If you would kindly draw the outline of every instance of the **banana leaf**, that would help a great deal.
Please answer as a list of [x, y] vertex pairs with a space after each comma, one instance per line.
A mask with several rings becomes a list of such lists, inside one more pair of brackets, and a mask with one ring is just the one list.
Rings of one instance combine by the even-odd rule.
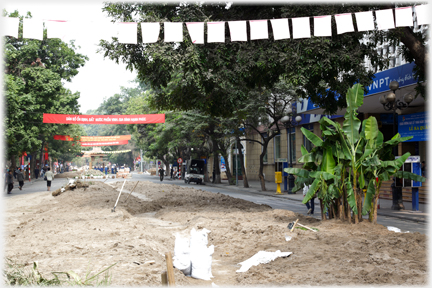
[[364, 200], [363, 206], [362, 209], [362, 215], [366, 215], [369, 211], [371, 208], [372, 201], [375, 194], [376, 193], [374, 183], [375, 179], [371, 179], [368, 184], [366, 196]]
[[355, 197], [351, 182], [347, 179], [345, 183], [346, 187], [347, 195], [347, 199], [348, 203], [352, 210], [353, 210], [354, 214], [358, 214], [357, 206], [356, 204]]
[[296, 168], [284, 168], [284, 172], [288, 174], [291, 174], [305, 178], [309, 178], [310, 176], [310, 172], [304, 169]]
[[318, 178], [316, 178], [310, 186], [308, 191], [303, 199], [302, 203], [305, 204], [312, 199], [316, 192], [319, 188], [320, 179]]
[[346, 96], [347, 106], [346, 110], [345, 117], [342, 128], [346, 135], [349, 143], [352, 148], [355, 144], [359, 139], [359, 133], [361, 122], [357, 117], [357, 109], [363, 104], [364, 90], [361, 84], [355, 84], [353, 87], [348, 89]]
[[360, 168], [358, 172], [359, 178], [359, 184], [358, 188], [363, 189], [365, 185], [365, 180], [363, 170], [363, 166], [360, 166]]
[[321, 171], [327, 172], [333, 174], [334, 174], [334, 169], [336, 165], [333, 157], [332, 148], [330, 147], [326, 147], [325, 149], [325, 153], [323, 156], [323, 160], [321, 166]]
[[402, 171], [397, 171], [394, 175], [394, 177], [407, 179], [419, 182], [425, 182], [426, 180], [426, 178], [416, 174], [410, 172]]
[[295, 184], [291, 191], [295, 192], [298, 191], [304, 188], [304, 185], [308, 186], [312, 184], [315, 179], [313, 178], [306, 178], [298, 176], [297, 176], [295, 180]]
[[302, 132], [308, 140], [312, 142], [312, 144], [318, 147], [321, 147], [323, 142], [324, 141], [312, 132], [308, 130], [303, 127], [301, 127], [301, 130]]
[[365, 122], [365, 138], [368, 140], [373, 140], [377, 138], [379, 129], [378, 128], [378, 124], [376, 118], [372, 116], [370, 116]]
[[309, 154], [306, 154], [300, 157], [298, 160], [299, 163], [304, 163], [315, 162], [315, 160], [316, 160], [314, 156], [316, 156], [312, 153], [307, 153]]
[[327, 181], [335, 178], [336, 177], [332, 174], [327, 172], [321, 171], [313, 171], [309, 173], [309, 176], [313, 178], [322, 178]]
[[304, 155], [305, 155], [309, 153], [309, 151], [307, 151], [307, 150], [304, 146], [303, 144], [301, 147], [301, 154]]

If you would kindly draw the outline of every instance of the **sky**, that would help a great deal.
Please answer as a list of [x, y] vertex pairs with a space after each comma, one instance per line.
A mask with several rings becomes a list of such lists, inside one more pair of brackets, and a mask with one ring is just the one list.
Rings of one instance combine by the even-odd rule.
[[[80, 112], [83, 114], [90, 109], [97, 109], [104, 99], [114, 95], [120, 92], [120, 87], [129, 87], [135, 85], [128, 82], [135, 80], [137, 73], [125, 69], [126, 65], [121, 63], [117, 64], [108, 58], [104, 59], [103, 55], [96, 53], [97, 47], [97, 41], [85, 37], [77, 38], [74, 45], [82, 47], [76, 51], [89, 57], [84, 67], [79, 68], [79, 73], [72, 80], [72, 82], [66, 82], [64, 86], [74, 92], [80, 92]], [[25, 15], [29, 10], [32, 14], [33, 18], [43, 19], [60, 20], [107, 21], [111, 20], [102, 11], [102, 1], [37, 1], [7, 0], [1, 4], [2, 9], [11, 12], [18, 10], [21, 15]]]

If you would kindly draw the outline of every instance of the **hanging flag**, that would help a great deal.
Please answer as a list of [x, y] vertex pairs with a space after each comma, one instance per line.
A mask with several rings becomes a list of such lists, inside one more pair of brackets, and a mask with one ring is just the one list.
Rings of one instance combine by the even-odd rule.
[[128, 44], [137, 44], [137, 23], [133, 22], [121, 22], [117, 24], [118, 26], [118, 39], [119, 43]]
[[161, 123], [165, 123], [165, 114], [152, 114], [130, 115], [85, 115], [63, 114], [51, 114], [43, 113], [43, 123], [49, 123], [72, 124], [146, 124]]
[[207, 43], [214, 43], [218, 42], [221, 43], [225, 43], [225, 22], [207, 22]]
[[267, 39], [269, 38], [268, 33], [268, 21], [266, 20], [251, 20], [249, 21], [250, 29], [250, 39], [252, 40], [263, 39]]
[[231, 41], [247, 41], [247, 36], [246, 21], [228, 21], [231, 39]]
[[290, 39], [290, 35], [289, 28], [288, 19], [286, 18], [282, 18], [284, 19], [272, 19], [270, 20], [272, 27], [274, 40], [289, 39]]
[[324, 16], [315, 16], [314, 19], [314, 36], [318, 37], [320, 36], [321, 37], [332, 36], [331, 25], [331, 15], [328, 15]]
[[367, 11], [365, 12], [361, 12], [355, 13], [356, 20], [357, 24], [357, 28], [359, 32], [366, 31], [374, 30], [374, 23], [372, 11]]
[[300, 17], [296, 18], [292, 18], [293, 28], [293, 39], [306, 38], [310, 38], [311, 34], [310, 33], [310, 24], [309, 17]]
[[417, 21], [417, 25], [423, 25], [430, 24], [429, 16], [428, 12], [429, 8], [429, 5], [418, 5], [420, 6], [415, 6], [415, 9]]
[[68, 34], [70, 34], [68, 22], [64, 20], [47, 20], [45, 23], [47, 30], [47, 38], [58, 38], [62, 40], [65, 39]]
[[413, 22], [412, 7], [402, 7], [398, 8], [395, 8], [396, 23], [396, 27], [403, 27], [407, 26], [409, 27], [413, 26]]
[[344, 14], [339, 14], [335, 15], [336, 24], [337, 28], [337, 34], [342, 34], [348, 32], [354, 32], [353, 22], [352, 21], [352, 17], [351, 13], [346, 13]]
[[43, 23], [41, 20], [35, 19], [23, 19], [23, 38], [35, 39], [39, 40], [43, 40]]
[[160, 31], [160, 23], [156, 22], [149, 22], [147, 23], [141, 23], [141, 27], [143, 43], [156, 43], [159, 37]]
[[192, 43], [197, 44], [204, 44], [204, 22], [188, 22], [186, 24]]
[[378, 27], [378, 30], [393, 29], [395, 28], [394, 24], [394, 20], [393, 13], [392, 9], [386, 9], [384, 10], [379, 10], [375, 11], [376, 15], [376, 19]]
[[121, 140], [119, 141], [110, 141], [92, 142], [80, 142], [81, 146], [86, 147], [103, 146], [109, 146], [124, 145], [128, 144], [128, 140]]
[[164, 42], [183, 42], [183, 23], [181, 22], [164, 22]]
[[18, 38], [19, 22], [19, 18], [9, 17], [4, 17], [3, 19], [4, 23], [3, 28], [3, 36], [11, 36], [15, 38]]

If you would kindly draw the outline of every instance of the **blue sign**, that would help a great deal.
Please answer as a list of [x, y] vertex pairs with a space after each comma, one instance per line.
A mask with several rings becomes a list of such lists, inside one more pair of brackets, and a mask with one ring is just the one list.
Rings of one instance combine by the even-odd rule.
[[[406, 64], [397, 67], [380, 72], [376, 73], [374, 76], [373, 83], [365, 88], [368, 92], [364, 94], [370, 95], [386, 91], [390, 91], [389, 86], [390, 82], [395, 81], [399, 82], [399, 87], [402, 87], [418, 83], [414, 78], [414, 74], [413, 69], [415, 66], [414, 62]], [[296, 103], [297, 113], [301, 113], [319, 108], [319, 106], [313, 103], [310, 98], [305, 99], [301, 99]], [[313, 114], [309, 114], [312, 116], [308, 116], [308, 114], [301, 114], [302, 118], [303, 118], [300, 124], [303, 124], [317, 122], [325, 115]], [[325, 116], [331, 119], [338, 118], [344, 116], [340, 115], [334, 115], [330, 116]]]
[[424, 141], [428, 141], [428, 134], [427, 132], [429, 128], [429, 124], [427, 120], [425, 111], [418, 113], [403, 115], [398, 115], [398, 131], [402, 138], [403, 137], [413, 136], [414, 137], [406, 142]]
[[221, 156], [220, 159], [220, 170], [221, 172], [225, 172], [226, 170], [225, 161], [224, 157]]
[[[422, 175], [421, 170], [421, 163], [412, 163], [412, 173], [416, 174], [421, 176]], [[412, 181], [412, 187], [422, 187], [422, 182]]]
[[413, 69], [415, 66], [414, 62], [406, 64], [400, 66], [376, 73], [372, 84], [366, 87], [368, 91], [367, 95], [370, 95], [390, 90], [389, 87], [390, 82], [395, 81], [399, 82], [399, 87], [402, 87], [418, 83], [414, 78], [414, 74]]

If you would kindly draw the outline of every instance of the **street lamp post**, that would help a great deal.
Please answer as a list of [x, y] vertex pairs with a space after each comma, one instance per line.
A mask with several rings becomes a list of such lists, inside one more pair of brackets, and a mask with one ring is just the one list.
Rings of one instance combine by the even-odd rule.
[[[396, 99], [396, 92], [399, 88], [399, 83], [396, 81], [392, 81], [389, 85], [389, 89], [392, 91], [385, 95], [382, 95], [379, 100], [383, 107], [387, 111], [393, 111], [393, 135], [396, 135], [397, 131], [397, 115], [395, 114], [400, 114], [403, 109], [407, 108], [414, 98], [411, 94], [407, 94], [403, 96], [403, 101]], [[394, 181], [392, 185], [392, 193], [393, 203], [391, 209], [394, 210], [399, 210], [404, 209], [402, 195], [402, 187], [396, 187], [396, 179], [394, 176]], [[393, 149], [393, 155], [396, 157], [398, 153], [396, 145]]]
[[[287, 146], [289, 158], [289, 168], [293, 168], [292, 158], [291, 135], [291, 129], [295, 127], [301, 122], [302, 118], [301, 116], [297, 115], [296, 107], [294, 106], [291, 108], [290, 106], [287, 110], [287, 115], [282, 117], [280, 121], [281, 121], [287, 130], [288, 136], [288, 142], [289, 142]], [[287, 188], [287, 180], [285, 176], [285, 179], [284, 192], [288, 192], [288, 194], [296, 194], [292, 192], [292, 190], [294, 186], [294, 182], [295, 178], [292, 174], [289, 174], [288, 179], [288, 191]], [[293, 102], [296, 103], [296, 101]]]

